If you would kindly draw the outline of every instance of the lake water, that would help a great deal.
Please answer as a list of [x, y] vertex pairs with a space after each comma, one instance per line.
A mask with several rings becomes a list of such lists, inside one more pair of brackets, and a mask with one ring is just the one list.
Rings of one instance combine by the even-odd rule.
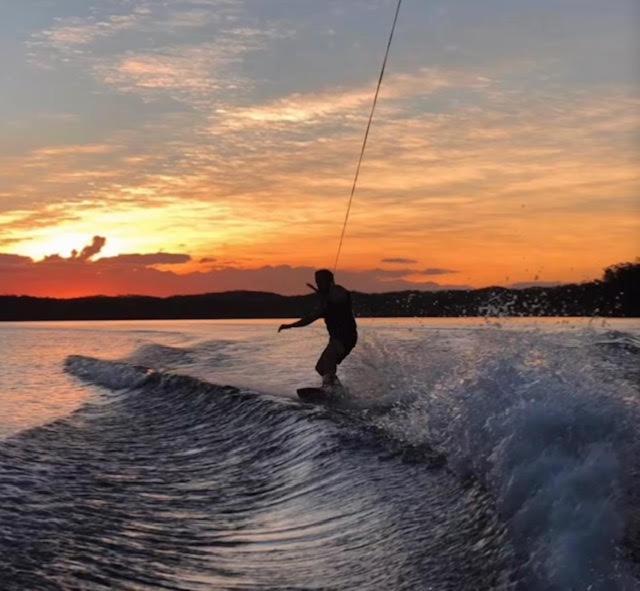
[[360, 341], [339, 373], [349, 398], [339, 407], [308, 406], [296, 400], [295, 388], [319, 383], [312, 367], [327, 338], [322, 325], [276, 334], [279, 321], [197, 321], [0, 323], [0, 544], [3, 590], [92, 589], [465, 590], [500, 589], [581, 590], [640, 589], [640, 368], [640, 320], [533, 319], [360, 319]]

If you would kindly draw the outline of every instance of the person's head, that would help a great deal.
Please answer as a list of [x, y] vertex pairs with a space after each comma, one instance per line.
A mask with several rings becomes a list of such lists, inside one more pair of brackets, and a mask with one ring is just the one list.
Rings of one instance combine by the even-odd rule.
[[315, 272], [315, 279], [319, 292], [328, 292], [331, 287], [334, 283], [334, 277], [333, 273], [329, 270], [325, 269], [320, 269]]

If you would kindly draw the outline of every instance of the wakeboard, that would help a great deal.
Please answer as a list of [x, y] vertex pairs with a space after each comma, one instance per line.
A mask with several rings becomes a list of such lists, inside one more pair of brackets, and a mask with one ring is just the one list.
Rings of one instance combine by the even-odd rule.
[[332, 397], [321, 387], [305, 387], [297, 389], [297, 393], [300, 399], [306, 402], [320, 404], [324, 404], [332, 401]]

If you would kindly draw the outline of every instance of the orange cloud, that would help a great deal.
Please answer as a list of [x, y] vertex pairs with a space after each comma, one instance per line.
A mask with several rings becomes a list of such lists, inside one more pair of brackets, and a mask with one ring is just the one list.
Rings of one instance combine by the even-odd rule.
[[[367, 112], [372, 100], [372, 84], [360, 88], [303, 94], [294, 94], [265, 105], [243, 109], [218, 109], [218, 113], [224, 115], [224, 124], [232, 128], [240, 128], [264, 125], [272, 127], [276, 124], [309, 124], [324, 121], [348, 116], [362, 118]], [[426, 96], [436, 91], [448, 88], [482, 89], [487, 87], [492, 83], [488, 78], [461, 71], [448, 71], [432, 68], [423, 68], [414, 74], [398, 74], [387, 77], [383, 93], [383, 100], [390, 101], [405, 100]]]
[[[303, 293], [307, 282], [312, 280], [315, 268], [309, 267], [294, 267], [287, 265], [240, 268], [232, 266], [221, 266], [211, 269], [180, 274], [157, 266], [178, 265], [191, 259], [190, 255], [170, 253], [126, 254], [93, 261], [86, 255], [90, 252], [84, 249], [84, 255], [65, 258], [58, 255], [52, 255], [39, 262], [23, 256], [0, 253], [0, 295], [52, 296], [65, 298], [92, 295], [118, 295], [129, 294], [162, 296], [236, 290], [267, 291], [289, 294]], [[370, 292], [377, 292], [410, 289], [423, 289], [434, 290], [466, 287], [461, 285], [453, 286], [409, 278], [414, 275], [432, 274], [433, 270], [417, 271], [406, 269], [387, 270], [375, 268], [355, 271], [346, 270], [339, 272], [339, 279], [352, 289]]]
[[[0, 244], [9, 251], [40, 258], [65, 236], [87, 235], [97, 227], [112, 237], [106, 256], [168, 248], [179, 251], [187, 243], [196, 260], [214, 251], [220, 261], [239, 261], [239, 266], [325, 266], [332, 262], [372, 90], [369, 85], [287, 95], [268, 101], [249, 100], [244, 80], [228, 70], [248, 48], [260, 45], [253, 30], [228, 30], [230, 43], [187, 44], [94, 59], [89, 70], [114, 90], [150, 99], [170, 97], [194, 108], [146, 120], [134, 129], [110, 131], [97, 142], [43, 145], [19, 154], [10, 150], [0, 157], [5, 174], [0, 180]], [[638, 99], [622, 86], [588, 94], [563, 92], [541, 97], [506, 86], [498, 70], [477, 73], [462, 69], [427, 68], [387, 77], [371, 135], [341, 262], [350, 268], [372, 269], [383, 258], [401, 258], [409, 252], [421, 268], [457, 269], [459, 281], [474, 285], [529, 280], [542, 268], [547, 279], [580, 280], [596, 276], [610, 261], [633, 259], [639, 247], [638, 157], [632, 134], [640, 127]], [[180, 268], [182, 273], [199, 270], [193, 259]]]

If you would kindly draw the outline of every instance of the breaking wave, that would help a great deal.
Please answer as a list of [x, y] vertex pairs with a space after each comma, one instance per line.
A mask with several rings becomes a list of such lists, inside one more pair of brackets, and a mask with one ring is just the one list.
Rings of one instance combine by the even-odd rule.
[[[526, 589], [583, 590], [639, 589], [637, 561], [627, 559], [637, 554], [638, 524], [637, 488], [640, 483], [637, 466], [640, 443], [635, 426], [640, 418], [638, 389], [632, 368], [638, 360], [633, 336], [613, 333], [598, 336], [588, 331], [574, 336], [516, 332], [489, 329], [475, 335], [476, 347], [466, 347], [467, 361], [435, 376], [427, 389], [416, 384], [420, 369], [414, 367], [410, 397], [377, 423], [396, 436], [415, 443], [427, 438], [447, 453], [451, 466], [461, 475], [479, 479], [496, 500], [497, 509], [508, 530], [524, 585]], [[616, 355], [601, 356], [603, 346]], [[607, 367], [606, 358], [617, 363]]]

